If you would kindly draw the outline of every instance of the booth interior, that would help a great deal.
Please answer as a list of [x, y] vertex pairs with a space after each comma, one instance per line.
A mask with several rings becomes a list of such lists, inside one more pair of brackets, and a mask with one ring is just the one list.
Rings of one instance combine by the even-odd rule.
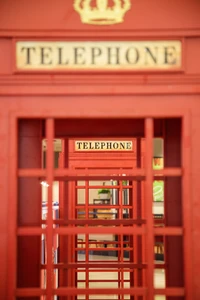
[[[110, 180], [89, 181], [79, 180], [74, 183], [69, 181], [69, 184], [74, 188], [73, 197], [69, 194], [70, 200], [74, 202], [74, 211], [72, 217], [78, 220], [116, 220], [123, 219], [130, 220], [134, 218], [134, 207], [131, 198], [137, 195], [133, 190], [138, 188], [131, 180], [118, 180], [112, 179]], [[93, 255], [112, 256], [117, 257], [119, 252], [115, 250], [118, 244], [118, 235], [108, 234], [99, 235], [89, 234], [88, 240], [89, 253]], [[155, 226], [164, 226], [164, 180], [154, 180], [153, 185], [153, 195], [152, 212], [155, 222]], [[161, 169], [164, 167], [163, 146], [163, 138], [154, 138], [154, 155], [152, 163], [154, 169]], [[58, 181], [53, 181], [53, 207], [55, 212], [54, 217], [59, 219], [60, 190], [62, 183]], [[154, 249], [155, 253], [155, 260], [164, 261], [164, 244], [163, 237], [156, 237]], [[59, 167], [59, 156], [62, 155], [62, 139], [54, 139], [55, 168]], [[42, 181], [42, 199], [43, 219], [47, 211], [46, 207], [48, 194], [48, 182]], [[77, 234], [76, 247], [80, 248], [77, 253], [81, 254], [85, 253], [86, 236], [83, 234]], [[130, 251], [129, 236], [127, 235], [123, 237], [124, 257], [129, 259]], [[45, 165], [46, 147], [46, 140], [43, 138], [43, 153], [44, 163]], [[101, 157], [102, 165], [106, 165], [106, 158], [107, 152], [105, 151]], [[72, 149], [74, 148], [75, 140], [73, 139], [68, 141]], [[112, 155], [114, 160], [119, 159], [114, 152]], [[75, 158], [77, 161], [84, 158], [76, 156]], [[95, 159], [97, 158], [92, 157], [92, 163], [95, 165]], [[131, 142], [136, 143], [136, 139], [132, 139]], [[91, 161], [87, 161], [89, 165], [91, 165]], [[117, 166], [115, 165], [115, 171], [117, 171]], [[72, 152], [72, 161], [74, 158]], [[144, 187], [140, 187], [142, 188], [144, 193]], [[144, 138], [141, 142], [144, 143]]]

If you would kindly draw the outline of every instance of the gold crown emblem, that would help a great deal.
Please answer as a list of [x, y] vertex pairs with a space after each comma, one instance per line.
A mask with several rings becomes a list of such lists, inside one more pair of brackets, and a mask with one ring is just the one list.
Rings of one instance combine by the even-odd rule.
[[108, 0], [96, 0], [96, 6], [91, 6], [91, 4], [92, 0], [74, 0], [74, 8], [80, 15], [81, 19], [83, 23], [101, 25], [106, 25], [119, 23], [123, 22], [123, 19], [125, 14], [131, 7], [131, 5], [130, 0], [112, 0], [112, 6], [108, 4]]

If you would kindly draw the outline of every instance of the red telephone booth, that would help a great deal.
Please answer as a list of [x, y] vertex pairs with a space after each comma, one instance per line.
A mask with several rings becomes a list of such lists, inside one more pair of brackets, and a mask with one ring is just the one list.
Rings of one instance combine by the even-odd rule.
[[[1, 261], [0, 284], [0, 299], [4, 300], [51, 300], [110, 299], [128, 300], [200, 300], [199, 274], [200, 226], [199, 210], [200, 206], [199, 172], [200, 92], [200, 62], [198, 58], [200, 49], [200, 4], [197, 0], [183, 1], [158, 1], [104, 0], [86, 1], [82, 0], [32, 1], [20, 1], [8, 0], [0, 3], [0, 139], [1, 146], [0, 159], [0, 188], [2, 200], [0, 214], [0, 253]], [[107, 195], [102, 199], [105, 190]]]

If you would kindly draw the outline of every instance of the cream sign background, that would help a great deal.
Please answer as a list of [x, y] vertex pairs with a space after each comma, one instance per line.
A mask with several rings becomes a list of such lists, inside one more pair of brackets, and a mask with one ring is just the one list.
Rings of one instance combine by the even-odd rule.
[[74, 42], [64, 42], [54, 41], [50, 42], [42, 41], [20, 41], [16, 43], [16, 66], [17, 70], [41, 70], [54, 71], [62, 70], [66, 71], [75, 70], [174, 70], [181, 68], [182, 55], [181, 54], [181, 41], [122, 41]]
[[133, 145], [132, 141], [106, 141], [102, 140], [92, 141], [87, 141], [81, 140], [83, 141], [75, 141], [75, 151], [132, 151], [133, 149]]

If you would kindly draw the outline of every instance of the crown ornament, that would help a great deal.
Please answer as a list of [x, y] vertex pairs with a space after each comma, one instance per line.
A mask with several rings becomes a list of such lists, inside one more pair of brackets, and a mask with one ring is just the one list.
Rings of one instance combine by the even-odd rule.
[[[74, 0], [74, 9], [80, 14], [81, 20], [82, 22], [87, 24], [104, 25], [109, 25], [113, 24], [122, 23], [124, 20], [124, 16], [127, 11], [131, 8], [131, 4], [130, 0], [113, 0], [111, 1], [111, 5], [109, 4], [109, 0], [94, 0], [96, 1], [88, 0]], [[92, 5], [92, 1], [94, 5], [94, 1], [95, 2], [95, 6]]]

